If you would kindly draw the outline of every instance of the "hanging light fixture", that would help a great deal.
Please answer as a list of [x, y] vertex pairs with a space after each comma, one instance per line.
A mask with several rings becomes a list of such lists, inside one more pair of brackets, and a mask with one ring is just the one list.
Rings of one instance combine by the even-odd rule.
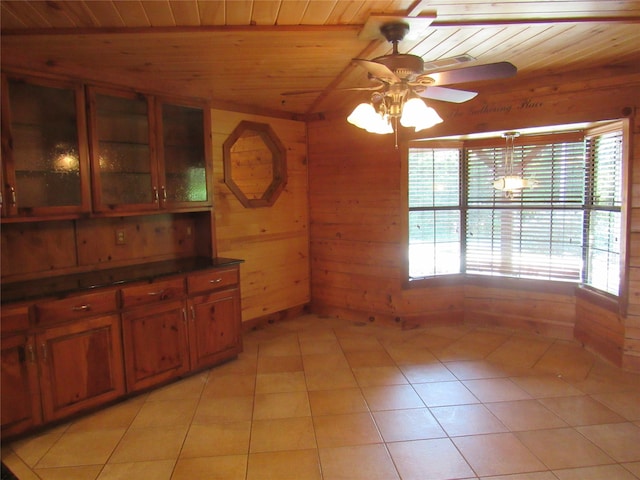
[[502, 135], [506, 143], [504, 157], [504, 175], [493, 182], [493, 185], [496, 190], [500, 190], [504, 192], [505, 197], [509, 198], [513, 198], [514, 191], [519, 191], [525, 188], [534, 186], [536, 182], [533, 180], [525, 178], [521, 175], [516, 174], [514, 170], [514, 141], [520, 134], [515, 131], [509, 131]]
[[411, 92], [409, 88], [402, 84], [393, 84], [385, 93], [373, 92], [370, 103], [360, 103], [347, 118], [348, 122], [371, 133], [386, 134], [397, 132], [398, 121], [402, 127], [414, 128], [416, 132], [429, 128], [443, 121], [436, 111], [427, 105], [423, 100]]

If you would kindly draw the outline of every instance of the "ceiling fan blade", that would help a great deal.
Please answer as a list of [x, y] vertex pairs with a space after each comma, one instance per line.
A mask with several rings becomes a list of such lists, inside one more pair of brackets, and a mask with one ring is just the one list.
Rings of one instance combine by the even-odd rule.
[[518, 69], [509, 62], [499, 62], [490, 64], [467, 67], [441, 72], [426, 74], [419, 76], [416, 80], [423, 76], [429, 77], [434, 80], [433, 86], [441, 85], [445, 85], [478, 81], [501, 78], [507, 78], [515, 75]]
[[425, 98], [455, 103], [462, 103], [471, 100], [477, 96], [477, 92], [453, 89], [445, 87], [439, 87], [436, 86], [432, 87], [427, 87], [421, 91], [415, 91], [418, 95]]
[[377, 79], [381, 80], [388, 83], [396, 83], [401, 81], [399, 77], [391, 70], [386, 66], [380, 63], [368, 60], [355, 58], [353, 61], [354, 62], [368, 71], [370, 75]]
[[[384, 87], [384, 83], [380, 82], [380, 84], [376, 86], [364, 87], [351, 87], [347, 88], [331, 89], [330, 92], [345, 91], [373, 91], [380, 90]], [[325, 92], [327, 90], [319, 90], [303, 90], [282, 92], [280, 95], [286, 96], [308, 94], [317, 94]]]

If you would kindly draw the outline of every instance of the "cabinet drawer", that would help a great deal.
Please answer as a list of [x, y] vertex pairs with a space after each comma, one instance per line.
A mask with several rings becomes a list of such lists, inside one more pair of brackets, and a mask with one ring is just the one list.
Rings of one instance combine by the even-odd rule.
[[35, 305], [36, 321], [40, 325], [45, 324], [49, 324], [111, 312], [117, 309], [116, 289], [107, 291], [98, 292], [70, 297], [64, 299], [42, 302]]
[[188, 290], [190, 295], [196, 293], [208, 291], [238, 284], [239, 281], [237, 268], [233, 268], [229, 269], [210, 270], [200, 273], [187, 276]]
[[1, 324], [1, 333], [6, 334], [19, 331], [27, 330], [29, 327], [29, 309], [28, 305], [5, 305], [7, 306], [2, 306], [0, 326]]
[[155, 303], [166, 300], [183, 298], [185, 291], [184, 278], [175, 278], [177, 279], [164, 280], [156, 282], [126, 287], [121, 290], [122, 300], [122, 307], [126, 309], [148, 304]]

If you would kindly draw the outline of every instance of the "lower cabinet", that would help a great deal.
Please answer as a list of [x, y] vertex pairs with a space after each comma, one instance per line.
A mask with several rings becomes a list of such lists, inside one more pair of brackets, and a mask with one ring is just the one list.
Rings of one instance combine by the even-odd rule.
[[195, 369], [202, 368], [232, 357], [238, 354], [241, 347], [239, 325], [237, 320], [240, 316], [240, 296], [237, 287], [194, 297], [188, 300], [190, 313], [189, 336], [191, 367]]
[[40, 375], [42, 405], [45, 421], [55, 420], [88, 408], [97, 406], [123, 395], [125, 391], [124, 382], [120, 324], [119, 314], [112, 314], [92, 318], [56, 327], [48, 328], [35, 336]]
[[187, 316], [184, 301], [178, 300], [173, 300], [154, 305], [137, 308], [131, 311], [125, 311], [122, 315], [123, 338], [127, 391], [134, 391], [146, 388], [166, 381], [174, 377], [182, 375], [190, 370], [186, 320]]
[[40, 424], [42, 420], [40, 392], [38, 381], [38, 372], [35, 355], [34, 340], [33, 336], [24, 334], [16, 334], [9, 336], [2, 335], [1, 346], [1, 382], [2, 402], [0, 410], [1, 414], [1, 428], [3, 436], [16, 434]]
[[236, 356], [240, 351], [240, 293], [237, 284], [237, 270], [227, 269], [201, 272], [187, 277], [187, 289], [184, 285], [184, 278], [135, 285], [123, 288], [121, 293], [123, 306], [122, 319], [124, 354], [127, 391], [133, 392], [160, 384], [193, 371], [212, 366], [219, 362]]
[[1, 313], [1, 433], [3, 438], [23, 433], [38, 425], [67, 417], [78, 412], [99, 406], [133, 392], [152, 387], [236, 356], [242, 350], [240, 296], [238, 267], [206, 270], [195, 274], [118, 287], [105, 288], [88, 294], [73, 295], [60, 299], [45, 299], [35, 304], [5, 305]]

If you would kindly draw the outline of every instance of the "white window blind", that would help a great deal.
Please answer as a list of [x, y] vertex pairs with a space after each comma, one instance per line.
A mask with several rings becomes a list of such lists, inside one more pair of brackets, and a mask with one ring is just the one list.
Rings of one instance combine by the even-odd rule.
[[510, 199], [503, 192], [493, 188], [493, 181], [504, 174], [505, 147], [471, 147], [466, 150], [467, 203], [466, 228], [466, 273], [580, 281], [582, 269], [582, 244], [585, 158], [583, 141], [548, 142], [541, 144], [524, 144], [516, 146], [514, 152], [514, 173], [536, 183], [533, 187], [514, 192]]
[[588, 137], [586, 142], [588, 163], [586, 187], [587, 192], [585, 206], [586, 215], [585, 228], [586, 245], [585, 252], [586, 262], [583, 283], [616, 295], [619, 295], [620, 273], [620, 245], [622, 194], [622, 160], [623, 138], [622, 131], [614, 131]]
[[460, 223], [461, 214], [460, 207], [460, 149], [434, 148], [409, 148], [409, 274], [410, 278], [456, 273], [460, 273], [461, 240]]

